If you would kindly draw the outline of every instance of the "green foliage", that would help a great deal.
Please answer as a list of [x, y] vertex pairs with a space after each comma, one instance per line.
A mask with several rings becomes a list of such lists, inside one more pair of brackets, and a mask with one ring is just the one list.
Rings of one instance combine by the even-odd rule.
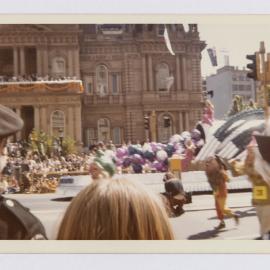
[[64, 139], [63, 137], [62, 148], [63, 155], [66, 155], [76, 153], [76, 149], [75, 142], [72, 138], [68, 137], [65, 137]]
[[257, 105], [253, 102], [255, 101], [251, 100], [247, 103], [246, 104], [244, 103], [243, 102], [242, 96], [236, 95], [233, 100], [232, 106], [230, 112], [229, 110], [228, 115], [229, 117], [234, 115], [242, 111], [247, 110], [252, 110], [257, 108]]
[[[60, 142], [59, 138], [53, 137], [46, 134], [46, 132], [33, 130], [31, 134], [29, 136], [29, 146], [31, 151], [36, 153], [40, 156], [45, 156], [45, 155], [50, 157], [53, 154], [54, 150], [54, 144], [56, 141], [59, 146]], [[62, 146], [62, 154], [65, 155], [71, 154], [76, 152], [76, 149], [75, 142], [72, 138], [68, 137], [64, 138], [63, 137]]]

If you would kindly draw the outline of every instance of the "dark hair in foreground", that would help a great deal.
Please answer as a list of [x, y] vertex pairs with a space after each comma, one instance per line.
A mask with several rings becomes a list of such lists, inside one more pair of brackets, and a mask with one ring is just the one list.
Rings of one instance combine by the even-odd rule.
[[78, 194], [72, 201], [67, 210], [61, 223], [57, 238], [59, 240], [170, 240], [174, 239], [171, 227], [165, 209], [159, 196], [147, 191], [144, 187], [126, 179], [103, 179], [92, 183]]

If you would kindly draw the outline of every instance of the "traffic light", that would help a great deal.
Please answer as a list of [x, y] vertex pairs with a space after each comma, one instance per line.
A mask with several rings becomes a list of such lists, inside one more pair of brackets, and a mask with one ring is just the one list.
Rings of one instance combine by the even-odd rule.
[[169, 117], [168, 116], [164, 116], [163, 120], [164, 118], [164, 127], [167, 128], [171, 126], [171, 121]]
[[150, 121], [149, 116], [144, 116], [144, 126], [145, 130], [149, 130], [150, 126]]
[[259, 68], [257, 64], [257, 54], [255, 53], [252, 55], [246, 55], [246, 57], [247, 59], [252, 61], [252, 63], [247, 64], [247, 68], [250, 69], [250, 72], [247, 73], [247, 77], [255, 80], [258, 80], [257, 71], [258, 67]]
[[212, 90], [208, 91], [207, 90], [207, 95], [209, 95], [212, 99], [214, 95], [214, 91]]

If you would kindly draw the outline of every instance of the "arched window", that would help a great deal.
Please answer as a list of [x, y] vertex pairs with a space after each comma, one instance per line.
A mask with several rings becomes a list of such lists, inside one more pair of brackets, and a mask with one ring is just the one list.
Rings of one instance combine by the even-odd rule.
[[96, 70], [96, 91], [100, 96], [104, 96], [108, 94], [108, 70], [106, 66], [104, 65], [99, 65]]
[[107, 142], [110, 140], [111, 140], [110, 131], [110, 122], [109, 120], [105, 118], [100, 118], [97, 123], [98, 129], [98, 141], [102, 141], [106, 143]]
[[88, 148], [91, 145], [96, 143], [95, 130], [94, 128], [87, 128], [85, 134], [85, 140], [86, 138], [85, 143]]
[[168, 142], [170, 138], [173, 134], [173, 126], [174, 124], [173, 119], [171, 115], [167, 113], [162, 113], [164, 114], [159, 115], [158, 120], [158, 138], [159, 142]]
[[167, 64], [165, 63], [160, 63], [162, 64], [158, 64], [156, 68], [156, 87], [158, 91], [167, 91], [167, 82], [170, 76], [169, 72], [169, 68]]
[[63, 111], [57, 110], [53, 112], [52, 111], [51, 118], [51, 132], [52, 136], [59, 137], [64, 137], [65, 131], [65, 115]]
[[66, 62], [64, 58], [62, 57], [55, 57], [54, 59], [53, 57], [52, 64], [52, 73], [55, 75], [61, 76], [65, 76], [66, 74]]

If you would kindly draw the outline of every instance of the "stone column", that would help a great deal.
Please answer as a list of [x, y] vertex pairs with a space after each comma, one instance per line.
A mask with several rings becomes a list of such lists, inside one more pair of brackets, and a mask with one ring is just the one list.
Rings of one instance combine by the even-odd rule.
[[76, 47], [76, 49], [74, 49], [73, 54], [73, 64], [75, 72], [74, 71], [74, 76], [76, 76], [78, 80], [80, 78], [80, 74], [79, 59], [79, 51]]
[[[16, 141], [17, 141], [21, 140], [22, 136], [22, 132], [20, 131], [18, 132], [17, 132], [15, 136], [16, 136]], [[17, 115], [21, 117], [21, 107], [17, 107], [15, 110], [16, 114], [19, 114]]]
[[48, 49], [49, 48], [45, 47], [43, 49], [43, 75], [45, 76], [49, 75], [48, 66]]
[[186, 57], [184, 54], [182, 57], [182, 90], [185, 90], [183, 91], [187, 90], [187, 72]]
[[81, 108], [80, 106], [76, 106], [75, 109], [75, 126], [74, 124], [75, 128], [75, 138], [77, 142], [77, 143], [81, 143], [82, 139], [81, 132]]
[[146, 65], [146, 59], [144, 54], [142, 57], [142, 81], [143, 91], [149, 90], [147, 88], [147, 78], [146, 74], [147, 76]]
[[180, 71], [181, 73], [180, 66], [180, 62], [179, 55], [176, 55], [176, 88], [178, 92], [181, 88], [181, 76]]
[[73, 63], [73, 59], [72, 55], [73, 53], [72, 49], [69, 49], [68, 54], [68, 76], [74, 76], [73, 65], [74, 67]]
[[41, 122], [40, 130], [44, 131], [46, 133], [51, 135], [51, 132], [47, 132], [50, 131], [50, 124], [52, 123], [48, 122], [50, 123], [48, 128], [47, 119], [48, 119], [47, 116], [48, 118], [47, 113], [47, 108], [44, 106], [43, 105], [40, 109], [40, 113], [41, 117], [40, 124]]
[[20, 75], [25, 75], [25, 52], [24, 47], [20, 47]]
[[75, 129], [74, 124], [74, 111], [72, 106], [69, 106], [68, 109], [68, 129], [67, 127], [68, 136], [69, 136], [74, 139], [75, 139], [74, 134]]
[[13, 49], [13, 66], [14, 76], [18, 76], [19, 74], [19, 62], [18, 53], [18, 49], [19, 48], [15, 47]]
[[180, 133], [184, 131], [184, 128], [183, 123], [184, 125], [183, 120], [183, 112], [179, 112], [179, 133]]
[[35, 130], [39, 131], [40, 129], [40, 109], [38, 105], [36, 106], [34, 106], [34, 126]]
[[36, 48], [37, 58], [36, 57], [37, 65], [37, 72], [38, 76], [42, 76], [43, 74], [42, 69], [44, 68], [42, 67], [43, 61], [43, 56], [42, 49], [39, 47]]
[[148, 77], [149, 85], [149, 90], [152, 91], [153, 91], [153, 75], [152, 60], [152, 56], [150, 55], [148, 55], [148, 71], [149, 79]]
[[187, 111], [185, 112], [185, 116], [186, 130], [188, 131], [190, 127], [189, 122], [189, 112]]

